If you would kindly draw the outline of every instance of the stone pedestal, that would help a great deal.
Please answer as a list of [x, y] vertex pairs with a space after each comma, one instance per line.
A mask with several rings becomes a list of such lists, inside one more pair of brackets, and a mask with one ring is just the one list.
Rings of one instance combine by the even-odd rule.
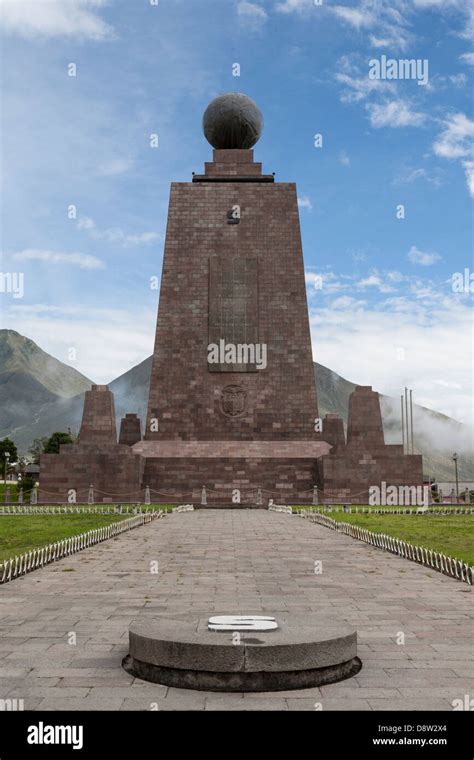
[[208, 619], [188, 620], [174, 620], [163, 618], [148, 622], [135, 622], [129, 631], [130, 653], [122, 662], [126, 671], [141, 679], [173, 687], [210, 691], [243, 692], [276, 691], [314, 687], [336, 682], [356, 675], [362, 666], [357, 654], [357, 633], [333, 618], [326, 620], [322, 615], [306, 615], [274, 616], [279, 627], [275, 630], [239, 633], [237, 639], [235, 631], [217, 632], [208, 631]]

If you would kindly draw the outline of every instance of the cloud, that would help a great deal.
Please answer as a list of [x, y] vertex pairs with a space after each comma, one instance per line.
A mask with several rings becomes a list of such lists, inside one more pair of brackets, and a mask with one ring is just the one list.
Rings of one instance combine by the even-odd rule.
[[[346, 5], [340, 4], [334, 5], [324, 2], [319, 3], [340, 22], [359, 32], [369, 32], [368, 41], [373, 47], [380, 48], [405, 50], [416, 39], [412, 29], [413, 24], [418, 21], [417, 15], [424, 11], [436, 11], [442, 14], [456, 14], [463, 24], [456, 36], [471, 40], [474, 33], [474, 8], [471, 0], [362, 0], [357, 4]], [[275, 9], [282, 13], [289, 13], [303, 14], [314, 9], [314, 0], [285, 0], [276, 4]]]
[[85, 230], [93, 240], [105, 240], [112, 244], [118, 244], [124, 247], [148, 244], [163, 239], [162, 235], [156, 232], [145, 232], [134, 234], [126, 234], [120, 227], [109, 228], [102, 230], [98, 229], [94, 220], [89, 217], [80, 217], [76, 225], [78, 230]]
[[370, 121], [371, 125], [375, 128], [388, 127], [394, 128], [407, 127], [421, 127], [425, 122], [427, 117], [424, 113], [413, 110], [408, 102], [398, 99], [381, 104], [371, 103], [366, 106], [369, 113]]
[[474, 121], [471, 121], [464, 113], [457, 113], [448, 117], [444, 122], [444, 128], [438, 139], [433, 145], [433, 151], [438, 156], [450, 159], [457, 159], [470, 156], [472, 152], [472, 140], [474, 137]]
[[338, 17], [350, 25], [358, 29], [365, 27], [371, 27], [375, 22], [375, 17], [370, 10], [362, 6], [359, 8], [355, 8], [339, 5], [331, 6], [331, 11]]
[[[340, 276], [331, 271], [317, 272], [306, 270], [305, 273], [305, 280], [307, 285], [311, 285], [315, 291], [322, 290], [327, 294], [332, 294], [341, 290], [345, 290], [350, 288], [349, 277]], [[347, 282], [343, 282], [342, 279], [347, 279]]]
[[128, 158], [116, 158], [100, 164], [97, 168], [97, 175], [107, 177], [117, 176], [125, 173], [130, 170], [133, 164], [132, 160]]
[[468, 189], [470, 196], [474, 198], [474, 161], [463, 161], [463, 167], [465, 171], [466, 180]]
[[322, 275], [314, 272], [306, 271], [305, 274], [305, 281], [307, 285], [312, 285], [315, 290], [320, 290], [323, 286], [323, 280]]
[[469, 52], [471, 53], [465, 53], [460, 56], [460, 60], [469, 65], [474, 65], [474, 52]]
[[[2, 310], [2, 326], [11, 327], [35, 341], [44, 350], [73, 367], [96, 383], [108, 383], [152, 354], [156, 320], [156, 308], [146, 308], [135, 302], [130, 309], [70, 306], [52, 307], [47, 304], [21, 305]], [[71, 362], [68, 356], [68, 349], [76, 348], [77, 362]]]
[[[314, 359], [355, 383], [372, 386], [379, 392], [398, 397], [404, 385], [413, 388], [416, 403], [437, 410], [469, 424], [473, 423], [471, 362], [466, 360], [466, 337], [472, 331], [472, 311], [468, 298], [456, 297], [448, 285], [449, 293], [433, 286], [434, 298], [420, 298], [415, 300], [407, 289], [407, 278], [400, 284], [401, 294], [375, 303], [355, 301], [349, 297], [324, 300], [324, 289], [315, 296], [308, 291]], [[442, 385], [430, 370], [441, 362], [443, 368]], [[385, 272], [380, 279], [387, 279]]]
[[364, 289], [368, 287], [375, 287], [379, 292], [384, 293], [389, 293], [394, 291], [393, 287], [387, 284], [378, 274], [375, 273], [370, 275], [366, 278], [361, 280], [356, 283], [356, 287], [360, 289]]
[[106, 0], [39, 0], [4, 0], [0, 5], [0, 25], [6, 32], [26, 38], [53, 37], [64, 37], [95, 40], [99, 41], [113, 37], [113, 29], [96, 12], [106, 4]]
[[448, 77], [448, 81], [456, 87], [464, 87], [466, 84], [468, 80], [467, 75], [463, 73], [459, 73], [455, 75], [449, 75]]
[[457, 113], [449, 116], [444, 122], [444, 128], [440, 135], [433, 145], [433, 151], [438, 156], [452, 160], [461, 160], [461, 165], [464, 171], [466, 179], [468, 191], [471, 197], [474, 197], [474, 121], [470, 120], [464, 113]]
[[400, 12], [407, 10], [404, 3], [398, 3], [391, 0], [363, 0], [358, 7], [341, 5], [328, 6], [330, 12], [347, 25], [358, 31], [372, 30], [369, 36], [369, 41], [372, 46], [377, 47], [396, 48], [404, 50], [412, 38], [409, 28], [409, 20]]
[[421, 251], [415, 246], [411, 246], [411, 247], [407, 255], [408, 260], [412, 263], [417, 264], [424, 266], [428, 266], [432, 265], [441, 260], [441, 256], [434, 252], [430, 253]]
[[394, 83], [386, 80], [374, 79], [370, 79], [367, 72], [361, 72], [357, 65], [347, 56], [342, 56], [337, 63], [337, 71], [334, 78], [344, 87], [340, 100], [344, 103], [350, 103], [359, 102], [367, 98], [374, 93], [381, 92], [395, 92], [395, 87]]
[[474, 33], [474, 8], [472, 4], [472, 0], [414, 0], [415, 7], [422, 9], [435, 9], [442, 13], [452, 13], [453, 10], [457, 11], [462, 17], [464, 25], [457, 35], [462, 38], [471, 40]]
[[332, 309], [345, 309], [350, 308], [353, 310], [358, 309], [364, 306], [367, 302], [363, 300], [357, 300], [352, 297], [348, 296], [342, 296], [333, 300], [330, 305]]
[[344, 150], [339, 153], [338, 160], [341, 165], [346, 166], [350, 166], [351, 161], [349, 157], [345, 151]]
[[311, 211], [313, 207], [310, 198], [307, 196], [302, 196], [298, 197], [298, 207], [302, 209], [306, 209], [309, 211]]
[[439, 170], [428, 171], [427, 169], [421, 167], [415, 168], [409, 167], [402, 170], [393, 182], [394, 185], [411, 184], [416, 182], [419, 180], [423, 180], [437, 188], [441, 187], [442, 183]]
[[315, 8], [314, 0], [285, 0], [282, 2], [278, 2], [275, 7], [277, 11], [283, 13], [287, 14], [295, 12], [298, 13], [304, 13]]
[[237, 6], [237, 13], [242, 24], [244, 24], [246, 28], [253, 30], [257, 30], [261, 29], [268, 19], [268, 15], [266, 11], [262, 6], [255, 3], [249, 2], [246, 0], [241, 0]]
[[95, 256], [79, 253], [69, 253], [35, 249], [26, 249], [23, 251], [17, 252], [13, 254], [13, 259], [20, 261], [35, 260], [52, 264], [63, 263], [68, 265], [77, 266], [81, 269], [91, 270], [96, 269], [103, 269], [105, 266], [104, 262]]

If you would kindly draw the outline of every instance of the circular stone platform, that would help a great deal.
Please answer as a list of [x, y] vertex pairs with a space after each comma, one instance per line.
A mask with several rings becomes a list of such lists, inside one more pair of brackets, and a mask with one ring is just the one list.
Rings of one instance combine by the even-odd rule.
[[317, 615], [282, 617], [275, 615], [278, 629], [260, 632], [209, 631], [207, 617], [192, 621], [174, 620], [166, 618], [132, 624], [129, 632], [130, 652], [121, 663], [127, 672], [141, 679], [173, 687], [212, 691], [243, 692], [274, 691], [307, 688], [337, 682], [356, 675], [362, 666], [357, 654], [357, 633], [346, 626]]

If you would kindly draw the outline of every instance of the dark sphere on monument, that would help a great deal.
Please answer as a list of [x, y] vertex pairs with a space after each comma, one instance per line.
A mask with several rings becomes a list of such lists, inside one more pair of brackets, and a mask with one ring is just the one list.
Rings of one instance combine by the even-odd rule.
[[263, 129], [263, 117], [261, 111], [252, 99], [242, 93], [227, 93], [214, 99], [208, 106], [203, 117], [203, 128], [204, 134], [209, 143], [216, 149], [249, 149], [253, 147], [260, 137]]

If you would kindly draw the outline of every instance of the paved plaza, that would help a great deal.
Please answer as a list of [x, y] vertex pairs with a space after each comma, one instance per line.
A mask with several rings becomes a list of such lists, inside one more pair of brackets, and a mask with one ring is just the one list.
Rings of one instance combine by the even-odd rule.
[[[472, 637], [473, 629], [473, 591], [468, 585], [325, 528], [286, 514], [240, 510], [206, 510], [172, 515], [91, 548], [0, 587], [0, 699], [23, 699], [26, 710], [221, 710], [452, 710], [452, 701], [472, 693], [474, 678]], [[226, 694], [176, 689], [147, 683], [127, 674], [120, 665], [128, 650], [128, 627], [133, 620], [160, 616], [189, 619], [227, 613], [302, 614], [306, 611], [339, 618], [358, 630], [362, 671], [350, 680], [319, 688], [257, 694]], [[315, 563], [322, 562], [322, 573], [315, 573]]]

